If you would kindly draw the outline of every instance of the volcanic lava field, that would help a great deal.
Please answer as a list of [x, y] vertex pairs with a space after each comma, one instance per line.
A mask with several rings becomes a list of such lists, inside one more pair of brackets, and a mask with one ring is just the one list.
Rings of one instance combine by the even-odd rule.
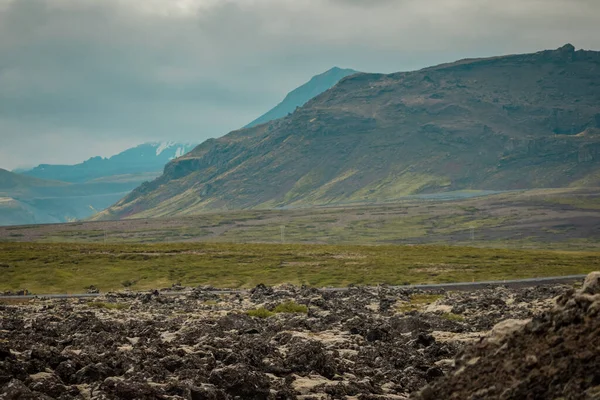
[[[500, 287], [458, 292], [394, 288], [383, 285], [375, 287], [351, 287], [345, 291], [328, 291], [302, 286], [282, 285], [274, 287], [259, 285], [248, 291], [230, 292], [207, 287], [184, 288], [179, 286], [165, 288], [180, 294], [166, 297], [162, 291], [105, 293], [94, 299], [44, 299], [4, 301], [0, 306], [0, 399], [405, 399], [411, 396], [423, 399], [446, 398], [543, 398], [558, 386], [566, 388], [563, 398], [596, 398], [590, 388], [598, 384], [598, 326], [599, 296], [597, 279], [576, 293], [572, 285], [550, 285], [522, 288]], [[521, 392], [502, 388], [500, 383], [481, 396], [466, 395], [462, 390], [476, 385], [478, 365], [485, 366], [488, 381], [493, 376], [487, 358], [503, 350], [517, 372], [513, 378], [534, 397], [518, 397]], [[546, 356], [556, 361], [556, 371], [572, 367], [571, 377], [553, 378], [554, 385], [544, 385]], [[531, 335], [553, 339], [554, 354], [548, 355], [545, 341], [533, 340]], [[535, 360], [525, 347], [536, 341]], [[519, 359], [528, 360], [527, 369], [518, 368]], [[463, 377], [468, 380], [458, 384], [445, 381]], [[572, 355], [577, 358], [566, 364], [563, 359]], [[555, 332], [566, 328], [571, 336]], [[533, 372], [537, 386], [529, 385]]]

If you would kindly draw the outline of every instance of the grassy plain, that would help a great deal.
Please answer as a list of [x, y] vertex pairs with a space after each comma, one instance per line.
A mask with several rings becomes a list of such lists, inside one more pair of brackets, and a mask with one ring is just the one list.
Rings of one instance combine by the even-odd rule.
[[[135, 290], [166, 287], [178, 282], [185, 285], [209, 285], [235, 288], [266, 284], [290, 283], [317, 286], [337, 286], [386, 283], [391, 284], [463, 281], [544, 276], [583, 273], [600, 269], [600, 188], [574, 189], [541, 189], [446, 201], [413, 199], [387, 204], [369, 204], [284, 210], [242, 210], [173, 218], [71, 223], [67, 224], [0, 227], [0, 290], [28, 289], [37, 293], [82, 292], [92, 284], [103, 291], [129, 289]], [[285, 243], [281, 243], [283, 226]]]
[[538, 248], [573, 250], [600, 250], [600, 188], [581, 189], [542, 189], [452, 200], [409, 199], [387, 204], [364, 204], [328, 207], [301, 208], [285, 210], [241, 210], [200, 214], [186, 217], [93, 222], [84, 221], [67, 224], [0, 227], [0, 241], [18, 242], [125, 243], [225, 242], [232, 243], [280, 243], [283, 226], [285, 242], [315, 244], [448, 244], [473, 247]]
[[60, 243], [24, 243], [8, 242], [0, 244], [0, 291], [25, 288], [34, 293], [80, 293], [92, 284], [102, 291], [130, 289], [135, 290], [168, 287], [175, 283], [189, 286], [204, 285], [226, 288], [249, 288], [261, 283], [272, 285], [284, 283], [305, 284], [318, 287], [333, 286], [449, 282], [536, 277], [570, 274], [581, 274], [600, 269], [600, 253], [591, 251], [519, 250], [429, 245], [410, 246], [386, 245], [250, 244], [222, 243], [126, 244]]

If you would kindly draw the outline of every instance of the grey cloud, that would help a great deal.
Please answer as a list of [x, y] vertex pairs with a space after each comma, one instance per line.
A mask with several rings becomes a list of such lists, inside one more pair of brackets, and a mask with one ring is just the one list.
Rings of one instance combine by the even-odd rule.
[[[0, 168], [62, 159], [68, 163], [96, 154], [105, 154], [132, 143], [165, 139], [202, 141], [240, 127], [277, 103], [286, 93], [316, 74], [336, 65], [365, 71], [386, 72], [413, 69], [460, 58], [533, 51], [571, 43], [578, 47], [600, 49], [600, 29], [595, 17], [600, 14], [600, 3], [595, 0], [477, 0], [364, 0], [194, 0], [165, 2], [160, 0], [0, 0]], [[42, 147], [31, 151], [32, 143], [56, 143]]]
[[388, 5], [391, 3], [405, 3], [411, 1], [417, 1], [415, 0], [328, 0], [334, 3], [337, 3], [341, 5], [346, 5], [357, 6], [366, 8], [379, 7], [383, 5]]

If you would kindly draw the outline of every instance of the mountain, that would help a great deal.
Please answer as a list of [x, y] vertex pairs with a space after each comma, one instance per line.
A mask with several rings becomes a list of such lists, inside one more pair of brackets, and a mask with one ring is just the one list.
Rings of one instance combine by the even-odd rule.
[[54, 165], [42, 164], [30, 170], [21, 172], [22, 174], [43, 179], [59, 180], [67, 182], [80, 183], [108, 177], [145, 174], [141, 179], [152, 179], [160, 174], [166, 163], [173, 159], [183, 155], [192, 149], [196, 145], [171, 142], [164, 142], [160, 143], [147, 143], [126, 150], [109, 158], [94, 157], [75, 165]]
[[331, 89], [316, 97], [287, 117], [206, 141], [185, 156], [167, 164], [162, 176], [139, 187], [115, 205], [99, 215], [98, 219], [184, 215], [215, 209], [269, 208], [352, 202], [381, 202], [416, 193], [431, 193], [470, 189], [501, 190], [579, 186], [600, 186], [600, 52], [576, 50], [571, 44], [558, 49], [526, 54], [462, 60], [416, 71], [388, 74], [357, 74], [344, 78]]
[[18, 197], [27, 197], [34, 196], [46, 190], [61, 189], [69, 185], [65, 182], [47, 181], [31, 177], [19, 175], [0, 168], [0, 225], [10, 225], [26, 223], [33, 223], [34, 221], [51, 222], [57, 222], [59, 221], [37, 209], [19, 200]]
[[15, 173], [0, 169], [0, 226], [9, 225], [15, 225], [64, 222], [86, 218], [97, 212], [106, 208], [120, 199], [142, 182], [138, 180], [128, 180], [108, 182], [96, 181], [81, 183], [75, 183], [45, 180]]
[[68, 185], [67, 183], [56, 181], [50, 181], [28, 176], [17, 174], [0, 168], [0, 195], [9, 193], [13, 195], [28, 195], [52, 188], [62, 188]]
[[335, 67], [327, 71], [310, 79], [310, 81], [297, 88], [288, 94], [282, 102], [266, 113], [244, 127], [246, 128], [251, 127], [281, 118], [293, 112], [297, 107], [301, 107], [312, 98], [324, 92], [332, 87], [344, 77], [358, 73], [359, 72], [351, 69], [343, 69]]
[[157, 177], [166, 163], [192, 149], [193, 145], [171, 142], [163, 143], [148, 143], [127, 150], [109, 158], [95, 157], [77, 165], [41, 165], [33, 169], [19, 174], [0, 169], [0, 225], [11, 225], [67, 222], [78, 219], [85, 219], [115, 203], [141, 184]]

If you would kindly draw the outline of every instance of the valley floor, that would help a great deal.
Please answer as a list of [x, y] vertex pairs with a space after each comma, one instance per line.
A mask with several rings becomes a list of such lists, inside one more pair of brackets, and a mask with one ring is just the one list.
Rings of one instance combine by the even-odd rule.
[[0, 227], [0, 241], [21, 242], [132, 243], [203, 242], [282, 243], [345, 244], [445, 244], [478, 247], [523, 248], [541, 248], [571, 250], [594, 250], [600, 248], [600, 188], [582, 189], [545, 189], [505, 193], [463, 199], [441, 200], [434, 196], [430, 199], [411, 199], [389, 204], [333, 206], [283, 210], [250, 210], [219, 212], [170, 218], [91, 222], [78, 222], [65, 224]]

